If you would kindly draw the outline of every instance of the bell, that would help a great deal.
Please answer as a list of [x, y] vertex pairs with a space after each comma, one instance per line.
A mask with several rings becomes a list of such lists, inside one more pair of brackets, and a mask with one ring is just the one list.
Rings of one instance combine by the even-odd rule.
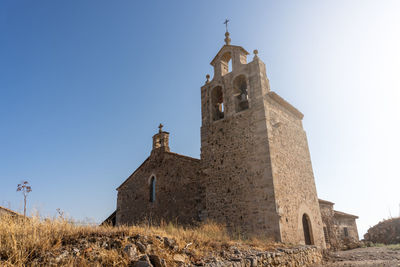
[[242, 102], [247, 101], [248, 97], [247, 94], [243, 93], [242, 93], [240, 98], [240, 102]]

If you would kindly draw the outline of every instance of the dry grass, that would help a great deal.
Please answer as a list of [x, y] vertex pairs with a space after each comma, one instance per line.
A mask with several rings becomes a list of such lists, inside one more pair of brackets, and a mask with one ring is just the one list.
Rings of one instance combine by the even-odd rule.
[[[129, 237], [139, 234], [147, 236], [153, 244], [157, 244], [156, 236], [173, 238], [177, 243], [180, 252], [189, 244], [192, 257], [199, 258], [225, 249], [233, 245], [239, 247], [253, 247], [262, 250], [273, 248], [278, 245], [268, 240], [256, 239], [242, 239], [239, 235], [233, 236], [229, 234], [223, 226], [213, 223], [203, 224], [197, 227], [187, 228], [169, 223], [163, 223], [159, 226], [147, 225], [113, 227], [89, 225], [83, 226], [75, 224], [62, 218], [41, 220], [37, 218], [32, 218], [25, 220], [5, 216], [0, 218], [0, 266], [52, 265], [79, 266], [123, 266], [129, 263], [127, 256], [122, 252], [122, 248], [129, 243]], [[71, 252], [73, 248], [78, 246], [82, 240], [86, 243], [90, 238], [98, 240], [88, 245], [76, 255], [69, 253], [62, 264], [55, 262], [56, 258], [67, 250]], [[123, 241], [119, 249], [104, 248], [98, 243], [105, 238], [111, 239], [118, 238]], [[152, 253], [158, 254], [168, 261], [172, 259], [174, 253], [153, 245]]]

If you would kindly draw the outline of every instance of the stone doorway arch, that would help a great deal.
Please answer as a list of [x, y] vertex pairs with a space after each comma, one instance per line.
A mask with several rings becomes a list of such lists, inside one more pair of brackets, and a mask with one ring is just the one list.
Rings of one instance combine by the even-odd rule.
[[312, 230], [311, 223], [310, 219], [308, 215], [304, 213], [302, 217], [303, 230], [304, 234], [304, 240], [306, 245], [313, 245], [314, 243], [312, 234]]

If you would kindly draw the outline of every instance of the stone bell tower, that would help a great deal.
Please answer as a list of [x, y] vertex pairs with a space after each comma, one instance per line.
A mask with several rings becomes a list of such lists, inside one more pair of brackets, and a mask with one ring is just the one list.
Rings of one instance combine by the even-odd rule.
[[159, 150], [168, 152], [170, 151], [169, 144], [169, 133], [162, 130], [163, 126], [160, 122], [159, 128], [159, 132], [153, 136], [153, 147], [152, 152], [157, 151]]
[[275, 93], [271, 91], [265, 65], [258, 57], [258, 51], [254, 50], [252, 62], [247, 62], [248, 53], [244, 48], [230, 44], [231, 40], [227, 30], [224, 45], [211, 62], [214, 69], [212, 81], [207, 74], [207, 81], [201, 88], [202, 123], [201, 130], [201, 159], [203, 172], [208, 176], [205, 181], [206, 191], [206, 207], [207, 218], [227, 225], [231, 231], [250, 236], [255, 235], [273, 238], [277, 241], [298, 244], [315, 244], [324, 248], [323, 229], [306, 135], [302, 127], [303, 114]]

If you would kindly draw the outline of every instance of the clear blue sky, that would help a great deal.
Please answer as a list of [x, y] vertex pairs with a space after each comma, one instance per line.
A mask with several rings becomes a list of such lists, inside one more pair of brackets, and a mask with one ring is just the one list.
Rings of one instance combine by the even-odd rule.
[[212, 69], [209, 63], [224, 42], [224, 18], [229, 18], [232, 44], [240, 45], [250, 51], [258, 48], [260, 58], [265, 62], [272, 89], [304, 113], [304, 127], [307, 133], [319, 197], [335, 202], [336, 209], [359, 215], [360, 234], [382, 219], [398, 215], [400, 199], [399, 155], [400, 147], [400, 78], [400, 1], [337, 0], [330, 1], [101, 1], [33, 1], [1, 0], [0, 5], [0, 205], [22, 211], [22, 195], [15, 191], [17, 183], [27, 178], [34, 189], [29, 196], [29, 210], [38, 210], [43, 216], [54, 216], [58, 207], [77, 220], [90, 219], [98, 223], [110, 214], [116, 207], [116, 189], [150, 153], [152, 137], [161, 121], [171, 134], [171, 149], [175, 152], [199, 158], [200, 150], [200, 87]]

